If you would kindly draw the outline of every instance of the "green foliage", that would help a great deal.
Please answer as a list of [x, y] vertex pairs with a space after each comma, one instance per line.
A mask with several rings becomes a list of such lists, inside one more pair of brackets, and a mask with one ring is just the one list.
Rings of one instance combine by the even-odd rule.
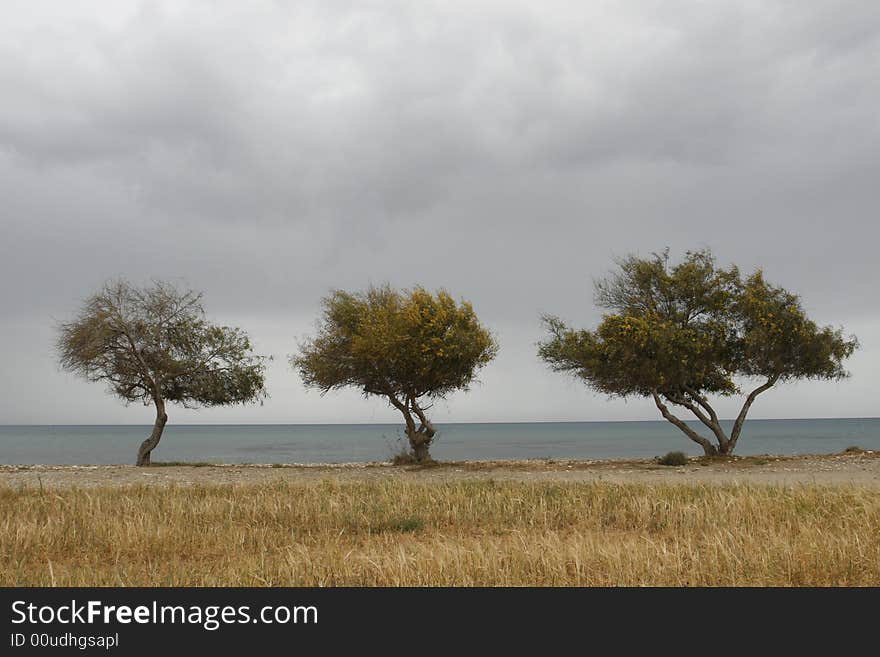
[[177, 402], [187, 406], [213, 406], [261, 400], [264, 395], [264, 358], [254, 355], [247, 335], [241, 329], [214, 325], [206, 321], [200, 295], [192, 291], [180, 291], [170, 284], [159, 282], [145, 288], [136, 288], [124, 280], [109, 284], [88, 299], [75, 320], [61, 325], [57, 345], [62, 367], [94, 382], [105, 381], [112, 392], [127, 402], [140, 401], [147, 404], [159, 401]]
[[669, 452], [663, 456], [656, 459], [658, 464], [666, 466], [682, 466], [687, 465], [689, 461], [687, 455], [680, 451], [675, 451], [673, 452]]
[[845, 338], [839, 329], [818, 326], [808, 318], [797, 296], [765, 282], [762, 272], [758, 271], [743, 282], [731, 309], [733, 318], [737, 322], [738, 336], [736, 360], [737, 371], [745, 375], [786, 380], [802, 378], [834, 380], [848, 376], [841, 363], [858, 347], [855, 338]]
[[631, 256], [620, 263], [620, 271], [595, 285], [598, 304], [613, 311], [605, 316], [596, 331], [572, 330], [556, 317], [543, 318], [551, 337], [539, 345], [539, 354], [554, 370], [571, 372], [602, 393], [624, 396], [649, 396], [654, 390], [675, 397], [692, 392], [728, 395], [739, 392], [735, 377], [759, 377], [778, 381], [804, 378], [837, 379], [847, 376], [842, 364], [858, 345], [854, 338], [844, 338], [840, 330], [821, 328], [808, 319], [797, 296], [766, 283], [760, 270], [743, 281], [737, 268], [717, 268], [709, 251], [689, 252], [683, 263], [670, 268], [666, 252], [644, 260]]
[[481, 326], [469, 302], [458, 303], [444, 290], [433, 294], [420, 287], [401, 292], [385, 287], [372, 287], [363, 293], [334, 292], [323, 300], [324, 312], [318, 335], [301, 345], [300, 353], [290, 359], [306, 385], [324, 391], [351, 386], [361, 389], [365, 395], [383, 395], [398, 399], [441, 398], [454, 391], [468, 389], [478, 370], [494, 358], [498, 348], [491, 334]]

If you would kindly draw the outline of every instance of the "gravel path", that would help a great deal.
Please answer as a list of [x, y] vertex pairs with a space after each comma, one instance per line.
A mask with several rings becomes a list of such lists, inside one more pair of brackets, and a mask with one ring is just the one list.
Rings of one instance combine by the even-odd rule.
[[829, 484], [848, 484], [880, 487], [880, 451], [851, 454], [747, 457], [707, 462], [698, 459], [683, 467], [665, 467], [648, 460], [546, 460], [442, 463], [431, 466], [394, 466], [384, 463], [297, 465], [180, 465], [139, 468], [129, 465], [64, 466], [42, 465], [22, 466], [0, 465], [0, 486], [16, 487], [25, 486], [52, 488], [130, 485], [238, 484], [283, 481], [297, 483], [317, 482], [327, 480], [342, 482], [380, 481], [390, 479], [418, 482], [441, 482], [471, 480], [563, 481], [582, 482], [600, 481], [646, 483], [740, 483], [790, 485], [806, 483]]

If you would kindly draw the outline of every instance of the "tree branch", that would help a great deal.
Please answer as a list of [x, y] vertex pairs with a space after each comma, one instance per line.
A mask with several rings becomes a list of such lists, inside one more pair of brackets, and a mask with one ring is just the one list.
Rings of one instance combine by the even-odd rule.
[[433, 438], [435, 431], [433, 425], [427, 418], [423, 410], [417, 403], [414, 396], [409, 396], [409, 404], [413, 411], [419, 419], [421, 424], [419, 431], [425, 433], [429, 438]]
[[706, 398], [697, 391], [688, 386], [684, 386], [684, 390], [702, 406], [710, 416], [711, 420], [716, 423], [719, 422], [718, 416]]
[[724, 453], [729, 450], [729, 439], [721, 425], [717, 414], [705, 398], [692, 388], [685, 386], [684, 389], [700, 406], [708, 412], [708, 417], [700, 411], [698, 407], [690, 403], [683, 403], [682, 405], [689, 409], [698, 419], [712, 431], [718, 441], [720, 449]]
[[752, 404], [759, 395], [774, 386], [779, 378], [778, 374], [772, 376], [763, 384], [752, 391], [747, 397], [739, 414], [736, 419], [731, 433], [730, 444], [730, 448], [733, 449], [740, 435], [747, 415]]
[[410, 410], [407, 405], [399, 401], [396, 396], [391, 392], [386, 392], [389, 402], [403, 414], [406, 423], [408, 436], [416, 431], [415, 422], [412, 417]]
[[717, 449], [710, 441], [693, 430], [683, 421], [670, 412], [668, 408], [661, 399], [656, 390], [651, 392], [657, 407], [660, 411], [664, 418], [680, 429], [684, 433], [692, 440], [702, 446], [706, 455], [712, 455], [717, 454]]

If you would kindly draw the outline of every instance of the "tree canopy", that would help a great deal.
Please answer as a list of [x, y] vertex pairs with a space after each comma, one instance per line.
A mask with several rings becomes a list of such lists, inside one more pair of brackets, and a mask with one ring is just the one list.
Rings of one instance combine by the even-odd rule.
[[[842, 363], [858, 347], [855, 337], [845, 337], [840, 329], [821, 327], [808, 318], [798, 296], [766, 281], [760, 269], [744, 278], [736, 267], [720, 268], [709, 250], [688, 252], [681, 263], [670, 265], [668, 251], [645, 258], [630, 256], [620, 261], [615, 272], [595, 284], [596, 303], [609, 311], [595, 330], [575, 330], [553, 315], [542, 318], [550, 336], [539, 344], [539, 356], [555, 370], [572, 373], [597, 391], [614, 396], [640, 396], [652, 398], [663, 416], [701, 445], [707, 454], [731, 453], [740, 436], [745, 418], [756, 397], [777, 383], [799, 379], [839, 379], [848, 375]], [[747, 380], [757, 380], [759, 384], [749, 392], [728, 436], [707, 396], [738, 394]], [[670, 412], [668, 403], [685, 408], [713, 432], [715, 445]]]
[[323, 313], [316, 336], [305, 341], [291, 361], [307, 386], [326, 391], [353, 386], [367, 395], [383, 396], [404, 415], [411, 449], [417, 461], [428, 458], [428, 448], [436, 432], [425, 414], [431, 400], [442, 398], [457, 390], [467, 390], [479, 369], [491, 361], [497, 353], [497, 345], [490, 332], [482, 327], [470, 303], [464, 301], [457, 303], [444, 289], [433, 294], [420, 286], [399, 292], [386, 285], [355, 293], [336, 290], [323, 299]]
[[166, 421], [165, 402], [176, 402], [186, 407], [213, 406], [260, 401], [265, 396], [264, 379], [264, 358], [254, 355], [248, 336], [241, 329], [215, 325], [206, 320], [200, 294], [190, 290], [181, 290], [168, 283], [160, 282], [141, 288], [121, 279], [107, 284], [98, 292], [88, 298], [75, 319], [60, 326], [57, 345], [61, 367], [94, 382], [105, 382], [111, 392], [127, 403], [139, 402], [156, 405], [157, 419], [153, 434], [141, 445], [137, 464], [148, 465], [150, 452], [158, 443]]

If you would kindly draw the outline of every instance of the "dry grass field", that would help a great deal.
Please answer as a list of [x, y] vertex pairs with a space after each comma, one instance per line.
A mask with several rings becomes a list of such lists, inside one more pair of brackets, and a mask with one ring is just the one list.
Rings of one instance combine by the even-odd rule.
[[880, 488], [845, 485], [783, 485], [488, 481], [411, 482], [402, 480], [292, 483], [285, 481], [240, 484], [145, 485], [81, 488], [0, 487], [0, 585], [320, 585], [880, 585]]

